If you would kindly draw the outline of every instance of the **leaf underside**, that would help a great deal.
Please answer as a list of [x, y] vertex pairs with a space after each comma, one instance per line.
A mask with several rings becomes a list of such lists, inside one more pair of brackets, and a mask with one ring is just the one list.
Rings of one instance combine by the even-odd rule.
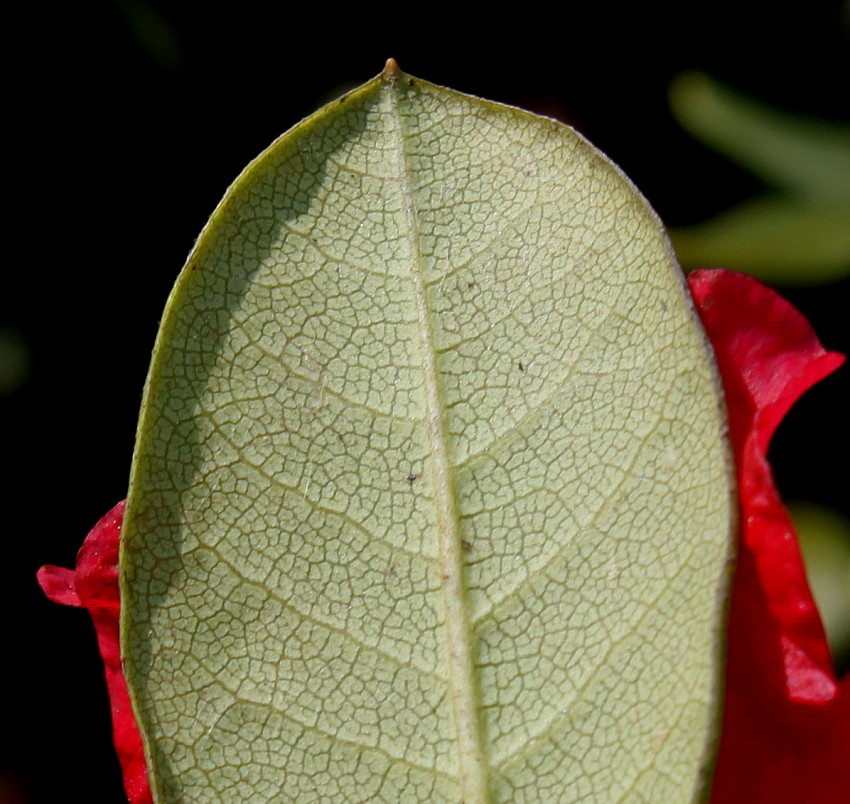
[[203, 232], [168, 302], [146, 388], [132, 473], [122, 552], [123, 652], [158, 802], [454, 802], [689, 801], [702, 795], [715, 746], [727, 571], [734, 523], [724, 418], [712, 362], [664, 235], [647, 204], [612, 164], [562, 124], [433, 86], [391, 69], [293, 128], [253, 162], [232, 186]]

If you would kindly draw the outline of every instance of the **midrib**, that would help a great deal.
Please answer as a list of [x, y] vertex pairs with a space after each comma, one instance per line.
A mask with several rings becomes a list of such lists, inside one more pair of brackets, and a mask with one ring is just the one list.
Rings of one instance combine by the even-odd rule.
[[440, 574], [446, 614], [445, 634], [449, 667], [448, 678], [458, 740], [460, 782], [463, 804], [486, 804], [490, 800], [486, 757], [482, 746], [478, 717], [478, 701], [473, 661], [471, 633], [466, 613], [463, 579], [463, 552], [458, 527], [453, 474], [448, 459], [439, 380], [426, 288], [422, 276], [418, 221], [405, 145], [404, 123], [399, 110], [399, 90], [397, 85], [403, 76], [385, 73], [383, 94], [393, 125], [393, 135], [396, 142], [397, 170], [402, 196], [407, 249], [406, 261], [409, 265], [415, 300], [426, 400], [426, 426], [432, 460]]

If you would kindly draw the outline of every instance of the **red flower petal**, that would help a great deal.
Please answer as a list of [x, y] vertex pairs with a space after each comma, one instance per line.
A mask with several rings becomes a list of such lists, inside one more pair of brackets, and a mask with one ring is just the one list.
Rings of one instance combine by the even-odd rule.
[[75, 579], [75, 571], [50, 565], [45, 565], [37, 572], [37, 580], [42, 590], [51, 601], [64, 605], [78, 607], [82, 605], [76, 590]]
[[[824, 351], [805, 319], [779, 296], [746, 275], [717, 270], [693, 272], [687, 281], [715, 353], [726, 393], [731, 435], [736, 457], [741, 508], [741, 543], [731, 602], [726, 697], [722, 737], [712, 796], [714, 804], [806, 804], [839, 804], [850, 787], [850, 678], [836, 686], [824, 631], [809, 589], [794, 531], [779, 499], [766, 458], [768, 443], [781, 418], [805, 390], [839, 366], [843, 357]], [[130, 804], [152, 804], [141, 740], [133, 715], [121, 666], [118, 637], [119, 594], [117, 564], [124, 503], [120, 503], [92, 529], [79, 553], [76, 572], [46, 565], [38, 573], [39, 582], [50, 600], [90, 609], [104, 662], [113, 715], [115, 739]]]
[[38, 581], [45, 594], [53, 601], [67, 605], [83, 607], [89, 609], [95, 628], [100, 652], [103, 659], [113, 721], [114, 743], [122, 769], [125, 789], [130, 804], [153, 804], [140, 734], [134, 718], [121, 664], [119, 640], [119, 620], [120, 598], [118, 579], [118, 549], [125, 504], [123, 500], [100, 520], [87, 536], [77, 556], [76, 571], [50, 566], [42, 567], [38, 573]]
[[837, 687], [826, 638], [807, 580], [794, 529], [777, 493], [766, 455], [769, 441], [782, 417], [805, 391], [840, 365], [844, 357], [824, 350], [805, 318], [777, 294], [746, 275], [719, 270], [694, 272], [689, 278], [691, 292], [716, 356], [725, 388], [731, 435], [736, 458], [741, 509], [741, 542], [731, 601], [724, 721], [712, 800], [718, 804], [775, 802], [846, 802], [850, 783], [850, 678]]

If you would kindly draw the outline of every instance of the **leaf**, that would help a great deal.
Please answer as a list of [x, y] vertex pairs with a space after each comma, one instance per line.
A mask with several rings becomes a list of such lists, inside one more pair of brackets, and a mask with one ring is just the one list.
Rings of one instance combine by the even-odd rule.
[[455, 93], [403, 75], [390, 62], [384, 74], [316, 113], [279, 139], [237, 178], [202, 233], [168, 301], [144, 397], [122, 541], [122, 639], [126, 670], [158, 802], [223, 801], [551, 802], [583, 799], [685, 801], [703, 795], [716, 743], [727, 577], [735, 520], [729, 457], [716, 371], [671, 252], [654, 214], [617, 169], [571, 130], [553, 121]]

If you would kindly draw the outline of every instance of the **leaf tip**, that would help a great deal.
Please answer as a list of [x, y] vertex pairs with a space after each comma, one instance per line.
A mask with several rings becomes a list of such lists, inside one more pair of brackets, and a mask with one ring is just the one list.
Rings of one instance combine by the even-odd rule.
[[383, 69], [382, 75], [385, 80], [389, 82], [394, 82], [401, 76], [402, 72], [398, 64], [394, 58], [388, 58]]

